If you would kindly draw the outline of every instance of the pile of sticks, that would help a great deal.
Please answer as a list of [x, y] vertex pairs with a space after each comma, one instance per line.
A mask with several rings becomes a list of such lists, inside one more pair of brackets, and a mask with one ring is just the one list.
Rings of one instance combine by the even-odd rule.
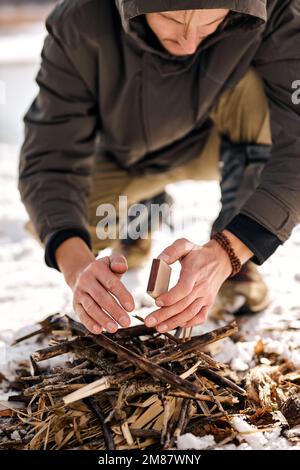
[[[179, 331], [175, 334], [160, 334], [154, 329], [147, 328], [144, 324], [120, 330], [114, 335], [108, 334], [92, 335], [80, 324], [67, 316], [55, 315], [47, 318], [36, 332], [16, 341], [20, 342], [34, 335], [51, 335], [50, 347], [35, 352], [31, 357], [32, 375], [20, 374], [11, 386], [20, 391], [11, 397], [7, 405], [0, 412], [0, 449], [106, 449], [171, 449], [176, 447], [176, 441], [181, 434], [191, 432], [199, 436], [211, 433], [222, 443], [234, 439], [234, 433], [229, 418], [250, 407], [248, 393], [252, 393], [252, 405], [258, 399], [252, 414], [261, 407], [259, 393], [251, 381], [239, 378], [226, 366], [218, 363], [208, 354], [207, 347], [217, 341], [237, 333], [237, 326], [235, 322], [200, 336], [182, 339]], [[61, 356], [63, 361], [60, 366], [42, 366], [49, 360]]]

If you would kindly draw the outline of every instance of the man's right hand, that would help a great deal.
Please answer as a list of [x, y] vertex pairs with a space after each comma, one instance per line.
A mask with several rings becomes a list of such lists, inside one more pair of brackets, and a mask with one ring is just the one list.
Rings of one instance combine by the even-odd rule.
[[130, 317], [127, 313], [133, 311], [135, 307], [133, 298], [121, 281], [121, 277], [128, 269], [126, 259], [121, 255], [116, 254], [96, 260], [88, 247], [80, 238], [75, 237], [69, 239], [65, 242], [57, 249], [56, 256], [57, 263], [65, 277], [66, 281], [73, 291], [73, 307], [82, 322], [88, 330], [95, 334], [99, 333], [104, 329], [112, 333], [116, 332], [119, 325], [123, 327], [130, 327]]

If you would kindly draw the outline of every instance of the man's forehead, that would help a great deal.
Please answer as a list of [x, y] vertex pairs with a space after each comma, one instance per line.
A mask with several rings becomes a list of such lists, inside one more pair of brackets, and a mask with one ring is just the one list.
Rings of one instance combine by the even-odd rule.
[[[173, 19], [184, 22], [191, 14], [195, 12], [195, 10], [183, 10], [181, 11], [168, 11], [160, 13], [162, 14], [162, 15], [167, 17]], [[198, 11], [200, 11], [199, 9]]]
[[203, 18], [207, 17], [210, 18], [221, 18], [222, 16], [226, 16], [227, 11], [229, 10], [221, 9], [196, 9], [193, 10], [189, 9], [191, 10], [171, 11], [165, 11], [160, 14], [168, 18], [177, 20], [178, 21], [185, 23], [191, 16], [195, 17], [200, 16]]

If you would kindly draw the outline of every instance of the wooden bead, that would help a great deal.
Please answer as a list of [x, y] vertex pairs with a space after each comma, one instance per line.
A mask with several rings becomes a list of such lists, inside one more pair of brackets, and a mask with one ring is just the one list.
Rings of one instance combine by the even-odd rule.
[[232, 272], [230, 276], [230, 277], [234, 277], [242, 268], [242, 264], [235, 252], [228, 237], [223, 233], [222, 232], [218, 232], [212, 236], [212, 239], [216, 240], [223, 249], [225, 250], [229, 257], [231, 264], [232, 268]]

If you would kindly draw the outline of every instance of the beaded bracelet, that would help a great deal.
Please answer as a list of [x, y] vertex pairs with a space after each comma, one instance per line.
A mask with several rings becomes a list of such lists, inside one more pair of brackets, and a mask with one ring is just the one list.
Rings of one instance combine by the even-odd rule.
[[232, 268], [232, 272], [230, 276], [228, 277], [232, 277], [234, 276], [239, 272], [240, 272], [242, 268], [242, 264], [240, 260], [236, 254], [233, 248], [229, 239], [225, 234], [221, 232], [218, 232], [212, 236], [212, 239], [216, 240], [223, 249], [225, 250], [229, 257], [231, 264]]

